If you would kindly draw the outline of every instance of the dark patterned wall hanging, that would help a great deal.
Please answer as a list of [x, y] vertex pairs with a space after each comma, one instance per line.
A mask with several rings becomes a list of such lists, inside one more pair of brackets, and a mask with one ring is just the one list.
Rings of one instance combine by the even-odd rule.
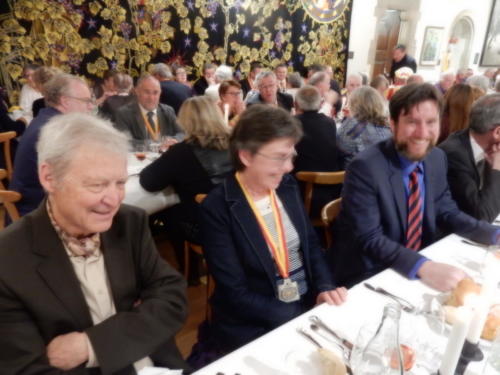
[[169, 63], [176, 62], [186, 65], [193, 79], [198, 76], [204, 62], [226, 63], [235, 66], [242, 73], [248, 72], [250, 61], [261, 61], [265, 66], [273, 67], [282, 62], [299, 71], [315, 62], [333, 66], [338, 79], [342, 81], [345, 75], [352, 0], [183, 0], [7, 0], [0, 9], [0, 59], [1, 81], [9, 89], [16, 89], [24, 63], [35, 62], [60, 67], [67, 71], [90, 77], [101, 77], [107, 69], [116, 69], [137, 76], [148, 69], [149, 64], [160, 61]]

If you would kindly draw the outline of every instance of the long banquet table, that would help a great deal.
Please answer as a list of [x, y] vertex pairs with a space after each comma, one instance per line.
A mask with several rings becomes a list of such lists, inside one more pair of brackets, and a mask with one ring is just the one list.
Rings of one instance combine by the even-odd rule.
[[[306, 339], [298, 334], [297, 328], [309, 326], [309, 316], [316, 315], [323, 319], [334, 331], [354, 343], [361, 327], [370, 321], [375, 324], [381, 319], [383, 307], [392, 300], [367, 289], [362, 283], [350, 288], [347, 302], [340, 306], [320, 305], [287, 323], [196, 372], [197, 375], [213, 375], [220, 373], [227, 375], [273, 375], [296, 374], [318, 375], [322, 374], [316, 347]], [[465, 270], [473, 278], [479, 278], [479, 270], [485, 254], [485, 249], [464, 243], [458, 235], [450, 235], [423, 250], [423, 254], [436, 261], [455, 265]], [[403, 297], [418, 306], [425, 300], [435, 297], [440, 293], [428, 287], [418, 280], [409, 280], [391, 270], [386, 270], [368, 280], [372, 285], [382, 287], [396, 295]], [[465, 375], [492, 375], [498, 373], [491, 370], [483, 371], [486, 361], [471, 363]], [[445, 349], [450, 328], [448, 325], [443, 335], [435, 335], [433, 340], [438, 358]], [[481, 340], [481, 347], [486, 357], [491, 343]], [[413, 375], [429, 373], [415, 366], [409, 373]], [[321, 341], [325, 346], [328, 341]]]
[[142, 208], [149, 214], [152, 214], [174, 205], [180, 202], [179, 198], [172, 187], [168, 187], [161, 191], [152, 193], [143, 189], [139, 182], [139, 174], [142, 169], [152, 162], [152, 153], [148, 153], [145, 159], [141, 161], [137, 159], [133, 153], [129, 153], [128, 158], [128, 173], [129, 177], [125, 187], [126, 194], [123, 203]]

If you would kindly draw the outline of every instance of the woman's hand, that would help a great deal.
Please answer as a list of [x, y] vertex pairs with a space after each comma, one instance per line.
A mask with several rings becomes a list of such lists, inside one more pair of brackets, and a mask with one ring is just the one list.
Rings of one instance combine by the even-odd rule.
[[318, 304], [325, 302], [330, 305], [339, 305], [345, 302], [347, 298], [347, 289], [344, 287], [340, 287], [335, 289], [319, 293], [317, 297], [316, 302]]

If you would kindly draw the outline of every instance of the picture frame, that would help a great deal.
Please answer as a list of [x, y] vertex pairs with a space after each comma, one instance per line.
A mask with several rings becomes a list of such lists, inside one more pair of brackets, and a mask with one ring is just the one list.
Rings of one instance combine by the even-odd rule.
[[481, 55], [480, 66], [491, 67], [500, 66], [500, 0], [494, 0], [493, 2], [488, 25]]
[[438, 64], [441, 50], [441, 45], [443, 37], [444, 31], [444, 27], [426, 26], [425, 32], [420, 55], [420, 65], [430, 66], [434, 66]]

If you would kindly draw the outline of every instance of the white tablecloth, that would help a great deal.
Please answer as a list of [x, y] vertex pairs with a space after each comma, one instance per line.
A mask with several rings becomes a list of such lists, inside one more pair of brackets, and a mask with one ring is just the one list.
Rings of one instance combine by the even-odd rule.
[[[321, 374], [318, 355], [316, 351], [316, 347], [296, 332], [297, 327], [309, 327], [309, 316], [316, 315], [323, 319], [335, 331], [354, 343], [360, 328], [367, 322], [378, 322], [382, 315], [383, 307], [392, 300], [366, 289], [361, 283], [350, 289], [347, 302], [340, 306], [331, 306], [323, 304], [289, 322], [202, 369], [196, 372], [197, 375], [213, 375], [219, 372], [229, 375], [239, 374], [248, 375]], [[434, 260], [455, 265], [464, 269], [473, 277], [477, 277], [480, 265], [484, 258], [485, 250], [463, 243], [459, 236], [451, 235], [423, 250], [424, 254]], [[382, 287], [391, 292], [408, 300], [417, 306], [426, 299], [440, 294], [417, 280], [409, 280], [391, 270], [387, 270], [367, 280], [373, 285]], [[484, 367], [484, 363], [472, 363], [468, 368], [466, 375], [481, 375]], [[442, 336], [435, 341], [439, 348], [438, 352], [443, 353], [447, 342], [448, 328]], [[487, 356], [489, 344], [482, 341], [481, 346]], [[491, 371], [482, 375], [494, 375]], [[411, 374], [427, 373], [415, 371]]]
[[126, 191], [125, 197], [123, 203], [142, 208], [149, 214], [152, 214], [174, 205], [180, 202], [179, 198], [172, 187], [168, 187], [161, 191], [152, 193], [143, 189], [140, 184], [138, 175], [143, 168], [152, 162], [153, 157], [152, 153], [148, 153], [146, 159], [139, 161], [133, 153], [129, 153], [128, 162], [128, 171], [129, 177], [125, 187]]

